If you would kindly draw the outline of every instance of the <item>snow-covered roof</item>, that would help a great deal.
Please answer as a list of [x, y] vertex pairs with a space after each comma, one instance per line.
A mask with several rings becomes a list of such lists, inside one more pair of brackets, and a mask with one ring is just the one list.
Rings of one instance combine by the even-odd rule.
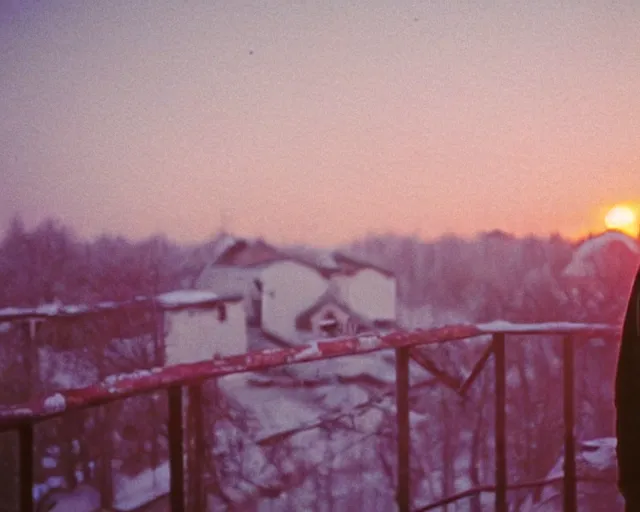
[[193, 304], [199, 304], [219, 300], [219, 296], [215, 293], [207, 291], [195, 290], [178, 290], [158, 295], [157, 300], [163, 306], [169, 307]]
[[306, 263], [320, 270], [331, 274], [335, 273], [342, 274], [352, 274], [364, 269], [373, 269], [385, 275], [391, 276], [394, 274], [386, 269], [363, 260], [350, 256], [338, 251], [304, 247], [294, 247], [283, 250], [285, 254], [293, 258]]
[[215, 303], [228, 302], [238, 302], [242, 300], [241, 295], [226, 295], [222, 296], [209, 291], [193, 290], [176, 290], [176, 291], [165, 293], [157, 296], [158, 304], [164, 309], [175, 309], [210, 305]]
[[563, 274], [567, 276], [583, 277], [591, 275], [594, 269], [593, 264], [593, 257], [614, 243], [623, 244], [631, 252], [640, 256], [640, 244], [638, 240], [618, 231], [608, 231], [590, 238], [582, 242], [575, 250], [571, 261], [564, 270]]
[[215, 254], [214, 256], [216, 259], [226, 252], [229, 249], [238, 243], [239, 239], [227, 233], [222, 233], [216, 238], [215, 243]]
[[278, 247], [268, 243], [261, 239], [239, 238], [226, 235], [218, 241], [220, 249], [212, 263], [218, 266], [228, 266], [251, 267], [268, 265], [280, 261], [293, 261], [313, 268], [327, 277], [332, 274], [337, 273], [349, 274], [365, 268], [374, 269], [386, 275], [393, 275], [391, 272], [378, 266], [330, 249], [322, 249], [304, 246]]

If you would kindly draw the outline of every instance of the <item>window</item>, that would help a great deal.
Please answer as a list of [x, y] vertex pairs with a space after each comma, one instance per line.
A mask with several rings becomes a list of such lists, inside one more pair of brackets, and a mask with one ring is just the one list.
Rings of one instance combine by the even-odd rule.
[[225, 322], [227, 318], [227, 312], [225, 304], [220, 304], [218, 307], [218, 320], [221, 322]]

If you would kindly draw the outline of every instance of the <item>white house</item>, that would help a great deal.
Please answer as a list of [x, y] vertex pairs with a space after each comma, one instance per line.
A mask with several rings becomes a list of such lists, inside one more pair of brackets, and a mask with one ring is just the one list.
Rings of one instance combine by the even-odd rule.
[[[392, 325], [396, 319], [396, 280], [392, 273], [365, 262], [360, 261], [337, 252], [319, 251], [306, 248], [288, 249], [279, 249], [260, 240], [239, 239], [234, 244], [225, 239], [224, 249], [214, 262], [205, 267], [196, 281], [197, 289], [209, 289], [219, 293], [238, 293], [243, 295], [248, 321], [251, 326], [258, 326], [266, 333], [287, 342], [294, 342], [300, 339], [300, 316], [319, 303], [325, 308], [336, 309], [335, 314], [342, 318], [340, 333], [348, 331], [346, 318], [358, 318], [358, 325]], [[321, 312], [314, 311], [309, 323], [301, 322], [313, 332], [317, 331]]]

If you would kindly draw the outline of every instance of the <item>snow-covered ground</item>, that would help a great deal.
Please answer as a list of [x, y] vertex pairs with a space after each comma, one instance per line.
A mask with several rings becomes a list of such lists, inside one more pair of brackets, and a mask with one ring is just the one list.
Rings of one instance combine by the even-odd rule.
[[[606, 510], [612, 512], [623, 510], [624, 506], [623, 500], [616, 487], [616, 438], [597, 438], [579, 443], [576, 455], [576, 466], [578, 479], [597, 479], [602, 481], [588, 481], [578, 482], [578, 509], [585, 512]], [[520, 512], [555, 512], [562, 509], [562, 482], [543, 487], [539, 495], [529, 494]], [[565, 459], [561, 456], [547, 475], [546, 479], [560, 478], [564, 476], [563, 465]]]

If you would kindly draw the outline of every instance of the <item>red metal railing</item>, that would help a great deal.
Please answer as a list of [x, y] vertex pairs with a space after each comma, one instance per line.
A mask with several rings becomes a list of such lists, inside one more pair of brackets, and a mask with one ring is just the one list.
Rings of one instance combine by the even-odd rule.
[[[575, 457], [574, 416], [574, 344], [576, 338], [616, 332], [616, 328], [606, 325], [557, 323], [539, 325], [493, 324], [484, 326], [463, 325], [408, 332], [400, 331], [384, 335], [369, 334], [317, 342], [286, 349], [272, 349], [214, 360], [142, 371], [110, 377], [99, 383], [85, 388], [67, 390], [20, 405], [0, 408], [0, 431], [15, 430], [19, 431], [20, 485], [21, 512], [33, 512], [33, 470], [34, 424], [76, 410], [94, 407], [161, 389], [167, 390], [169, 409], [168, 427], [170, 466], [170, 493], [171, 511], [185, 511], [185, 494], [183, 388], [189, 389], [189, 399], [196, 411], [200, 407], [203, 382], [230, 374], [262, 370], [279, 366], [392, 349], [396, 351], [397, 441], [397, 460], [398, 464], [396, 497], [400, 512], [408, 512], [412, 508], [410, 481], [409, 364], [412, 358], [423, 366], [415, 347], [488, 335], [493, 336], [489, 348], [476, 364], [465, 382], [460, 383], [459, 392], [465, 393], [492, 357], [495, 361], [495, 485], [472, 489], [415, 510], [425, 511], [483, 492], [495, 492], [495, 511], [507, 512], [507, 489], [540, 487], [553, 481], [526, 482], [510, 486], [507, 479], [506, 378], [505, 342], [507, 335], [553, 335], [563, 339], [564, 465], [564, 511], [576, 512], [577, 506], [577, 481]], [[202, 489], [195, 489], [195, 500], [202, 499]], [[195, 421], [200, 428], [196, 436], [202, 442], [201, 422]]]

